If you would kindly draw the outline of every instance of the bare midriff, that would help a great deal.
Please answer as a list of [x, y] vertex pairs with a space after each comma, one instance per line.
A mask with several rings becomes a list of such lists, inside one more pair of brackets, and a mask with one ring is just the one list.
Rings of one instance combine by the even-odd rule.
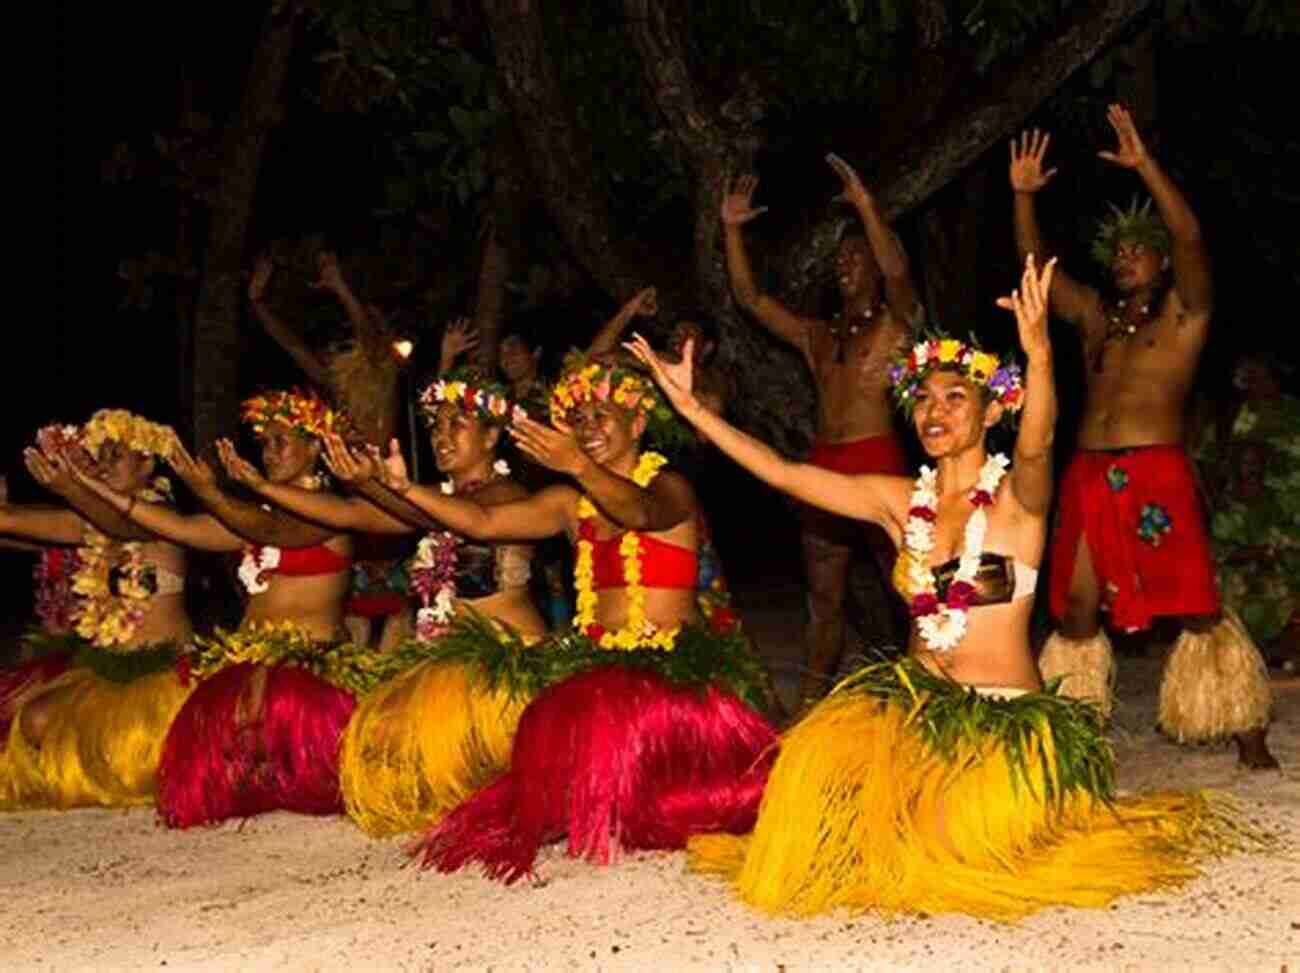
[[[1099, 336], [1091, 340], [1087, 349], [1088, 388], [1079, 441], [1080, 449], [1112, 449], [1183, 442], [1185, 433], [1185, 407], [1201, 348], [1179, 331], [1177, 313], [1167, 300], [1165, 312], [1129, 337], [1104, 341]], [[1099, 316], [1093, 334], [1105, 333]], [[1099, 349], [1101, 353], [1101, 369], [1095, 368]]]
[[[150, 599], [148, 609], [137, 627], [133, 636], [122, 648], [127, 649], [141, 648], [150, 645], [167, 642], [186, 643], [192, 635], [192, 624], [186, 610], [184, 594], [180, 593], [156, 595]], [[186, 558], [184, 550], [175, 545], [161, 542], [149, 542], [144, 545], [141, 554], [147, 563], [184, 578], [186, 573]]]
[[1023, 598], [1009, 603], [971, 608], [968, 613], [968, 629], [963, 639], [950, 651], [939, 653], [931, 651], [913, 628], [909, 649], [914, 658], [931, 671], [972, 687], [995, 687], [1034, 690], [1042, 687], [1029, 647], [1029, 625], [1033, 602], [1033, 598]]
[[524, 637], [537, 637], [545, 634], [546, 626], [533, 601], [527, 587], [506, 589], [478, 599], [463, 599], [462, 603], [471, 607], [479, 614], [509, 626]]
[[812, 336], [809, 363], [814, 375], [818, 396], [817, 440], [826, 443], [841, 443], [890, 434], [894, 431], [894, 420], [888, 396], [887, 367], [897, 351], [903, 329], [884, 308], [869, 326], [865, 326], [855, 334], [845, 336], [843, 343], [843, 361], [838, 360], [840, 350], [828, 326], [821, 327]]
[[341, 635], [343, 601], [349, 589], [349, 573], [345, 571], [331, 574], [302, 577], [271, 575], [266, 578], [270, 586], [266, 591], [253, 596], [248, 603], [244, 618], [244, 622], [262, 622], [281, 623], [288, 621], [302, 628], [311, 638], [330, 642]]
[[[699, 621], [696, 593], [693, 589], [657, 589], [647, 588], [644, 592], [645, 618], [657, 628], [667, 629]], [[606, 588], [598, 591], [596, 621], [608, 631], [620, 630], [627, 622], [627, 588]]]

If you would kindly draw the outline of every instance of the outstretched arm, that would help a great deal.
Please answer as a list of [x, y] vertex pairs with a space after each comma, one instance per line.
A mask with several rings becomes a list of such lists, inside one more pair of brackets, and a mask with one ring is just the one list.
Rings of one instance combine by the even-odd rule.
[[660, 476], [644, 488], [591, 460], [581, 449], [569, 428], [556, 422], [555, 429], [521, 417], [512, 424], [510, 435], [523, 452], [542, 465], [572, 477], [580, 484], [584, 493], [613, 521], [633, 530], [666, 531], [698, 514], [697, 501], [687, 481], [679, 476]]
[[618, 352], [623, 333], [629, 323], [634, 317], [641, 316], [651, 317], [657, 313], [657, 290], [651, 287], [642, 290], [633, 296], [597, 333], [589, 345], [588, 354], [593, 356]]
[[63, 499], [95, 527], [105, 534], [119, 540], [149, 540], [153, 535], [125, 517], [95, 493], [83, 486], [73, 474], [71, 467], [76, 460], [71, 449], [65, 454], [56, 453], [49, 455], [34, 447], [24, 450], [24, 461], [30, 473], [37, 482]]
[[298, 365], [312, 382], [323, 388], [330, 388], [330, 376], [325, 361], [313, 351], [294, 330], [274, 314], [264, 300], [266, 287], [274, 270], [273, 262], [269, 256], [262, 256], [257, 261], [249, 287], [248, 295], [255, 315], [266, 332]]
[[800, 500], [836, 514], [887, 526], [893, 519], [890, 513], [890, 497], [895, 481], [904, 482], [901, 478], [877, 475], [847, 475], [787, 459], [760, 441], [742, 432], [702, 405], [691, 392], [692, 374], [691, 342], [686, 342], [681, 363], [671, 364], [660, 359], [639, 335], [625, 346], [649, 367], [656, 380], [679, 413], [724, 453], [768, 484]]
[[1028, 512], [1045, 516], [1050, 505], [1053, 484], [1052, 451], [1057, 413], [1057, 403], [1051, 346], [1048, 331], [1048, 303], [1056, 259], [1050, 259], [1039, 273], [1032, 254], [1027, 257], [1020, 288], [997, 301], [998, 305], [1015, 313], [1021, 346], [1027, 357], [1025, 396], [1015, 450], [1015, 461], [1011, 471], [1011, 486], [1020, 505]]
[[[1013, 138], [1010, 145], [1010, 181], [1014, 196], [1014, 220], [1016, 241], [1021, 261], [1033, 253], [1039, 260], [1046, 260], [1049, 256], [1040, 232], [1036, 214], [1035, 196], [1058, 171], [1054, 168], [1043, 171], [1043, 162], [1050, 140], [1050, 134], [1036, 130], [1021, 132], [1019, 139]], [[1063, 319], [1082, 329], [1087, 329], [1093, 317], [1089, 312], [1097, 307], [1099, 299], [1097, 292], [1075, 280], [1063, 271], [1057, 270], [1054, 275], [1050, 297], [1052, 310]]]
[[721, 209], [721, 219], [724, 225], [724, 240], [727, 269], [733, 292], [739, 305], [754, 316], [772, 333], [797, 347], [811, 364], [811, 330], [815, 322], [796, 314], [774, 299], [761, 292], [754, 277], [743, 238], [743, 225], [761, 214], [767, 207], [752, 207], [752, 197], [758, 182], [757, 177], [746, 175], [738, 179], [732, 191], [724, 198]]
[[82, 541], [85, 523], [77, 513], [67, 508], [30, 504], [17, 505], [6, 503], [0, 505], [0, 533], [52, 544], [78, 544]]
[[[196, 477], [191, 486], [197, 498], [220, 520], [235, 533], [253, 543], [295, 548], [307, 547], [323, 543], [337, 532], [305, 521], [281, 509], [269, 508], [236, 498], [220, 488], [214, 475]], [[233, 458], [238, 459], [230, 440], [222, 439], [217, 442], [218, 453], [229, 474]], [[177, 442], [176, 449], [180, 451], [178, 461], [206, 467], [206, 464], [196, 464]]]
[[873, 195], [867, 191], [856, 171], [843, 159], [833, 153], [826, 156], [826, 160], [841, 178], [844, 185], [842, 197], [856, 209], [863, 224], [869, 246], [883, 277], [886, 300], [893, 315], [910, 326], [919, 322], [921, 315], [921, 304], [912, 278], [909, 260], [898, 236], [885, 221]]
[[1111, 104], [1108, 110], [1108, 119], [1118, 139], [1117, 150], [1098, 152], [1100, 157], [1117, 165], [1134, 170], [1141, 178], [1149, 191], [1172, 238], [1172, 258], [1175, 288], [1181, 303], [1190, 314], [1208, 318], [1213, 306], [1213, 288], [1209, 257], [1201, 233], [1199, 222], [1186, 198], [1146, 149], [1129, 112], [1120, 104]]

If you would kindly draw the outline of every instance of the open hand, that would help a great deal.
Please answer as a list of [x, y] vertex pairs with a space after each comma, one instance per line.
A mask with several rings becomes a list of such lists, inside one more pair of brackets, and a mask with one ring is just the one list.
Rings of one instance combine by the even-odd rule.
[[724, 197], [721, 208], [721, 219], [724, 224], [730, 226], [738, 226], [748, 222], [767, 210], [767, 207], [752, 207], [752, 197], [758, 183], [757, 177], [751, 174], [739, 176], [731, 191]]
[[1020, 287], [1006, 297], [999, 298], [996, 302], [998, 306], [1015, 313], [1021, 346], [1029, 358], [1050, 350], [1047, 322], [1048, 318], [1048, 300], [1052, 278], [1057, 258], [1051, 258], [1039, 273], [1033, 253], [1027, 256]]
[[842, 192], [836, 197], [855, 206], [862, 206], [870, 202], [871, 198], [855, 169], [846, 161], [834, 153], [828, 153], [825, 158], [827, 162], [841, 179], [843, 184]]
[[524, 417], [519, 417], [511, 424], [509, 432], [512, 439], [520, 450], [542, 466], [572, 476], [578, 476], [587, 468], [591, 461], [582, 450], [571, 428], [562, 422], [554, 422], [553, 428]]
[[323, 453], [326, 464], [332, 474], [341, 482], [357, 487], [375, 477], [375, 465], [365, 451], [350, 448], [338, 434], [328, 434], [322, 438], [324, 449]]
[[59, 496], [66, 496], [76, 480], [65, 459], [56, 453], [48, 455], [35, 448], [29, 447], [23, 453], [25, 466], [37, 483]]
[[187, 451], [173, 430], [170, 446], [165, 458], [166, 462], [177, 475], [196, 495], [201, 496], [217, 489], [217, 473], [206, 461], [196, 459]]
[[389, 440], [387, 452], [382, 455], [377, 446], [371, 445], [366, 446], [367, 457], [374, 466], [374, 474], [386, 488], [401, 495], [408, 493], [413, 485], [398, 439], [393, 438]]
[[637, 316], [652, 317], [658, 313], [657, 298], [657, 288], [649, 287], [638, 292], [625, 304], [623, 311], [629, 318]]
[[1111, 104], [1108, 109], [1107, 118], [1117, 137], [1118, 145], [1115, 151], [1098, 151], [1099, 157], [1114, 164], [1131, 169], [1137, 168], [1148, 159], [1147, 151], [1128, 110], [1119, 104]]
[[460, 317], [448, 323], [443, 334], [441, 346], [441, 360], [445, 367], [450, 368], [458, 356], [465, 352], [474, 350], [478, 345], [480, 338], [479, 332], [468, 317]]
[[1014, 192], [1030, 194], [1035, 193], [1045, 186], [1057, 172], [1056, 167], [1043, 171], [1043, 162], [1051, 137], [1049, 133], [1035, 129], [1022, 132], [1018, 140], [1014, 137], [1011, 141], [1010, 183]]
[[222, 438], [217, 441], [216, 446], [219, 458], [228, 476], [234, 481], [242, 484], [254, 490], [259, 491], [266, 486], [266, 480], [253, 464], [242, 458], [237, 452], [233, 443], [228, 439]]
[[250, 301], [255, 304], [263, 302], [267, 286], [274, 272], [274, 264], [272, 258], [266, 253], [257, 258], [248, 288], [248, 296]]
[[693, 356], [694, 338], [687, 339], [681, 346], [681, 360], [676, 363], [669, 363], [655, 353], [643, 336], [636, 334], [623, 346], [647, 366], [655, 380], [671, 403], [682, 415], [687, 415], [690, 408], [698, 403], [692, 392], [694, 363]]

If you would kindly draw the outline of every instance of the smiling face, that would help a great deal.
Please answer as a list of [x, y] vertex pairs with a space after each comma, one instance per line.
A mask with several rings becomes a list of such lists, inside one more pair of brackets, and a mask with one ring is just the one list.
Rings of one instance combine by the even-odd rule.
[[534, 378], [538, 371], [541, 349], [530, 350], [524, 341], [517, 335], [511, 335], [501, 341], [498, 351], [498, 363], [501, 371], [510, 383], [517, 383]]
[[880, 273], [865, 239], [858, 236], [850, 236], [843, 239], [838, 248], [835, 265], [836, 279], [842, 298], [847, 301], [857, 297], [864, 292], [876, 286]]
[[1168, 263], [1167, 259], [1158, 249], [1140, 241], [1130, 239], [1119, 241], [1111, 265], [1112, 279], [1118, 292], [1122, 294], [1130, 294], [1154, 284]]
[[922, 382], [915, 392], [913, 418], [918, 436], [928, 456], [935, 458], [954, 455], [982, 443], [985, 432], [1001, 418], [1003, 406], [999, 403], [987, 401], [981, 389], [968, 379], [954, 371], [934, 369]]
[[430, 439], [439, 471], [450, 477], [462, 478], [492, 461], [499, 436], [499, 430], [452, 403], [444, 403], [439, 406], [430, 431]]
[[642, 415], [609, 403], [596, 400], [583, 403], [570, 410], [567, 418], [580, 447], [594, 461], [602, 465], [616, 464], [636, 455], [640, 437], [645, 427], [645, 420]]
[[286, 424], [278, 421], [267, 424], [261, 438], [263, 466], [267, 478], [271, 483], [288, 484], [313, 473], [320, 453], [320, 443], [313, 438], [302, 435]]
[[109, 439], [100, 445], [96, 458], [97, 467], [102, 480], [116, 491], [130, 495], [148, 485], [155, 469], [155, 462], [152, 456], [132, 450], [120, 441]]

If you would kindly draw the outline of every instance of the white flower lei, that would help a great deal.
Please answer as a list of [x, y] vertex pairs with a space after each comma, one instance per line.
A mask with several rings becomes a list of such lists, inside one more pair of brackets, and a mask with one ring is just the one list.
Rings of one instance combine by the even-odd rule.
[[280, 547], [252, 545], [246, 548], [237, 573], [240, 580], [251, 596], [267, 591], [270, 584], [263, 578], [266, 573], [274, 570], [281, 562], [281, 551]]
[[986, 507], [991, 504], [1010, 462], [1004, 454], [992, 454], [985, 462], [969, 498], [975, 509], [966, 524], [958, 569], [944, 599], [931, 608], [926, 598], [918, 606], [918, 596], [929, 595], [935, 599], [936, 585], [933, 571], [929, 564], [929, 555], [934, 546], [934, 523], [938, 498], [936, 489], [937, 473], [932, 467], [922, 467], [909, 503], [909, 515], [904, 530], [904, 543], [912, 600], [911, 610], [922, 638], [931, 650], [937, 652], [951, 651], [961, 640], [967, 629], [967, 608], [952, 604], [954, 585], [972, 586], [979, 569], [987, 526]]

